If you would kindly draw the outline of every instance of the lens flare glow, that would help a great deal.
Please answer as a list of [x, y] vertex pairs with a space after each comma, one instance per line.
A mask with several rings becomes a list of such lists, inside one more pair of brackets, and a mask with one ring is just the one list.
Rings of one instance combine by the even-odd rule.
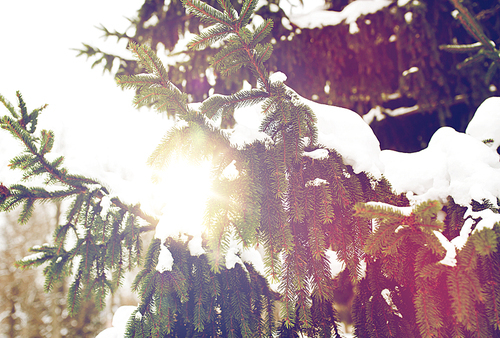
[[190, 235], [200, 239], [204, 229], [203, 224], [203, 218], [205, 211], [207, 201], [211, 193], [211, 163], [207, 161], [194, 164], [186, 160], [179, 159], [172, 163], [164, 170], [159, 173], [161, 181], [161, 192], [164, 199], [164, 206], [162, 210], [162, 215], [157, 226], [155, 237], [164, 240], [168, 237], [178, 238], [186, 235]]

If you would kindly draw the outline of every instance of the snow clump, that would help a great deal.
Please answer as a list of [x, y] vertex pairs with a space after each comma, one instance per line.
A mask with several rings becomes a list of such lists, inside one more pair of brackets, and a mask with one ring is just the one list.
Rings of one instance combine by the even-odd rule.
[[137, 310], [137, 306], [121, 306], [115, 311], [112, 321], [112, 327], [106, 329], [99, 333], [95, 338], [121, 338], [125, 337], [126, 327], [127, 323], [133, 312]]

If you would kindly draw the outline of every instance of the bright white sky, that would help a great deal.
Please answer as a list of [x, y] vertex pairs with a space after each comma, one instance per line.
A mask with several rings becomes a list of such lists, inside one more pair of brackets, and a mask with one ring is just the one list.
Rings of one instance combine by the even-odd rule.
[[[165, 133], [169, 122], [166, 118], [145, 109], [138, 111], [132, 105], [134, 91], [123, 91], [117, 87], [112, 75], [102, 73], [102, 66], [90, 69], [93, 59], [88, 60], [84, 57], [76, 57], [77, 53], [71, 48], [79, 48], [86, 43], [123, 56], [126, 45], [124, 40], [118, 46], [115, 39], [103, 40], [101, 31], [95, 27], [101, 24], [111, 30], [123, 31], [129, 27], [128, 18], [134, 17], [143, 0], [69, 1], [57, 0], [37, 1], [0, 1], [0, 31], [2, 35], [2, 52], [0, 56], [0, 94], [7, 98], [12, 104], [17, 105], [16, 90], [21, 90], [29, 111], [46, 103], [50, 104], [39, 120], [39, 129], [50, 129], [56, 131], [56, 144], [53, 150], [66, 156], [66, 166], [85, 170], [74, 173], [87, 174], [117, 170], [126, 176], [132, 176], [144, 169], [146, 159]], [[19, 152], [19, 148], [13, 147], [10, 135], [1, 129], [0, 134], [0, 182], [11, 185], [16, 178], [12, 170], [6, 170], [7, 161]], [[0, 115], [9, 114], [2, 105]]]

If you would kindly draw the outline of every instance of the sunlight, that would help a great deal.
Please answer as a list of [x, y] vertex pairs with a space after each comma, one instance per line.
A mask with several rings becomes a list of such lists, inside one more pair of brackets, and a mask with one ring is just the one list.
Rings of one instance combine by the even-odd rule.
[[184, 159], [178, 159], [167, 167], [168, 168], [156, 173], [161, 180], [160, 185], [162, 196], [160, 197], [164, 202], [161, 219], [157, 227], [155, 237], [163, 240], [169, 237], [177, 238], [180, 236], [190, 235], [201, 240], [201, 235], [204, 229], [203, 224], [203, 218], [207, 201], [211, 193], [211, 163], [208, 161], [197, 163], [190, 162]]

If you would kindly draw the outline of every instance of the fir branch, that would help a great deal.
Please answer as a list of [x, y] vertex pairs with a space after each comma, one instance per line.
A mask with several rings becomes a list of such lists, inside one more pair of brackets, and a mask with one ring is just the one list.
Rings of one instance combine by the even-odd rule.
[[151, 74], [137, 74], [139, 75], [125, 76], [121, 76], [118, 80], [118, 84], [124, 89], [136, 89], [141, 90], [145, 88], [158, 87], [163, 86], [162, 80], [156, 76]]
[[247, 1], [244, 1], [239, 17], [240, 16], [238, 23], [238, 27], [243, 27], [247, 25], [249, 23], [251, 16], [255, 10], [256, 6], [257, 6], [258, 0], [246, 0]]
[[269, 95], [267, 92], [257, 89], [253, 89], [251, 90], [243, 90], [229, 96], [215, 95], [204, 101], [201, 107], [199, 108], [201, 113], [212, 119], [215, 117], [219, 116], [220, 113], [228, 108], [235, 109], [257, 104], [269, 97]]
[[132, 41], [129, 45], [130, 50], [133, 52], [138, 59], [141, 65], [151, 74], [156, 77], [160, 79], [162, 84], [165, 85], [170, 82], [168, 76], [168, 74], [161, 61], [155, 53], [148, 47], [144, 45], [139, 45], [133, 42]]
[[224, 9], [225, 14], [226, 14], [233, 20], [237, 17], [238, 13], [237, 12], [234, 8], [231, 2], [231, 0], [218, 0], [219, 5]]
[[217, 24], [204, 30], [198, 35], [193, 38], [187, 45], [190, 49], [197, 50], [201, 50], [225, 38], [232, 33], [231, 27], [221, 24]]
[[187, 13], [192, 14], [199, 17], [203, 22], [210, 24], [220, 24], [232, 26], [232, 22], [231, 18], [223, 13], [203, 2], [196, 0], [181, 0], [185, 8]]
[[415, 299], [416, 315], [417, 321], [422, 337], [429, 338], [434, 337], [436, 332], [442, 327], [443, 323], [433, 296], [432, 296], [428, 290], [421, 289], [417, 291]]
[[462, 24], [466, 29], [468, 33], [478, 41], [482, 43], [483, 47], [492, 49], [491, 41], [486, 37], [481, 27], [474, 17], [465, 7], [459, 0], [450, 0], [459, 12], [458, 18]]
[[71, 285], [68, 292], [67, 307], [70, 314], [71, 315], [78, 313], [81, 303], [81, 276], [79, 273]]
[[255, 48], [259, 42], [261, 42], [265, 37], [271, 33], [273, 26], [273, 21], [270, 19], [266, 19], [263, 23], [258, 26], [253, 33], [253, 34], [250, 45], [248, 46], [251, 48]]
[[111, 199], [111, 202], [119, 208], [128, 212], [131, 214], [141, 218], [148, 222], [150, 226], [140, 228], [140, 232], [154, 230], [154, 228], [158, 224], [159, 220], [143, 212], [138, 205], [134, 206], [130, 206], [125, 204], [115, 197]]
[[487, 86], [491, 81], [494, 75], [499, 68], [500, 70], [500, 65], [499, 67], [500, 62], [500, 58], [499, 56], [499, 60], [495, 61], [492, 62], [489, 67], [486, 74], [484, 81], [484, 82]]
[[0, 101], [7, 109], [14, 118], [17, 119], [19, 118], [19, 116], [16, 112], [14, 106], [2, 95], [0, 95]]

